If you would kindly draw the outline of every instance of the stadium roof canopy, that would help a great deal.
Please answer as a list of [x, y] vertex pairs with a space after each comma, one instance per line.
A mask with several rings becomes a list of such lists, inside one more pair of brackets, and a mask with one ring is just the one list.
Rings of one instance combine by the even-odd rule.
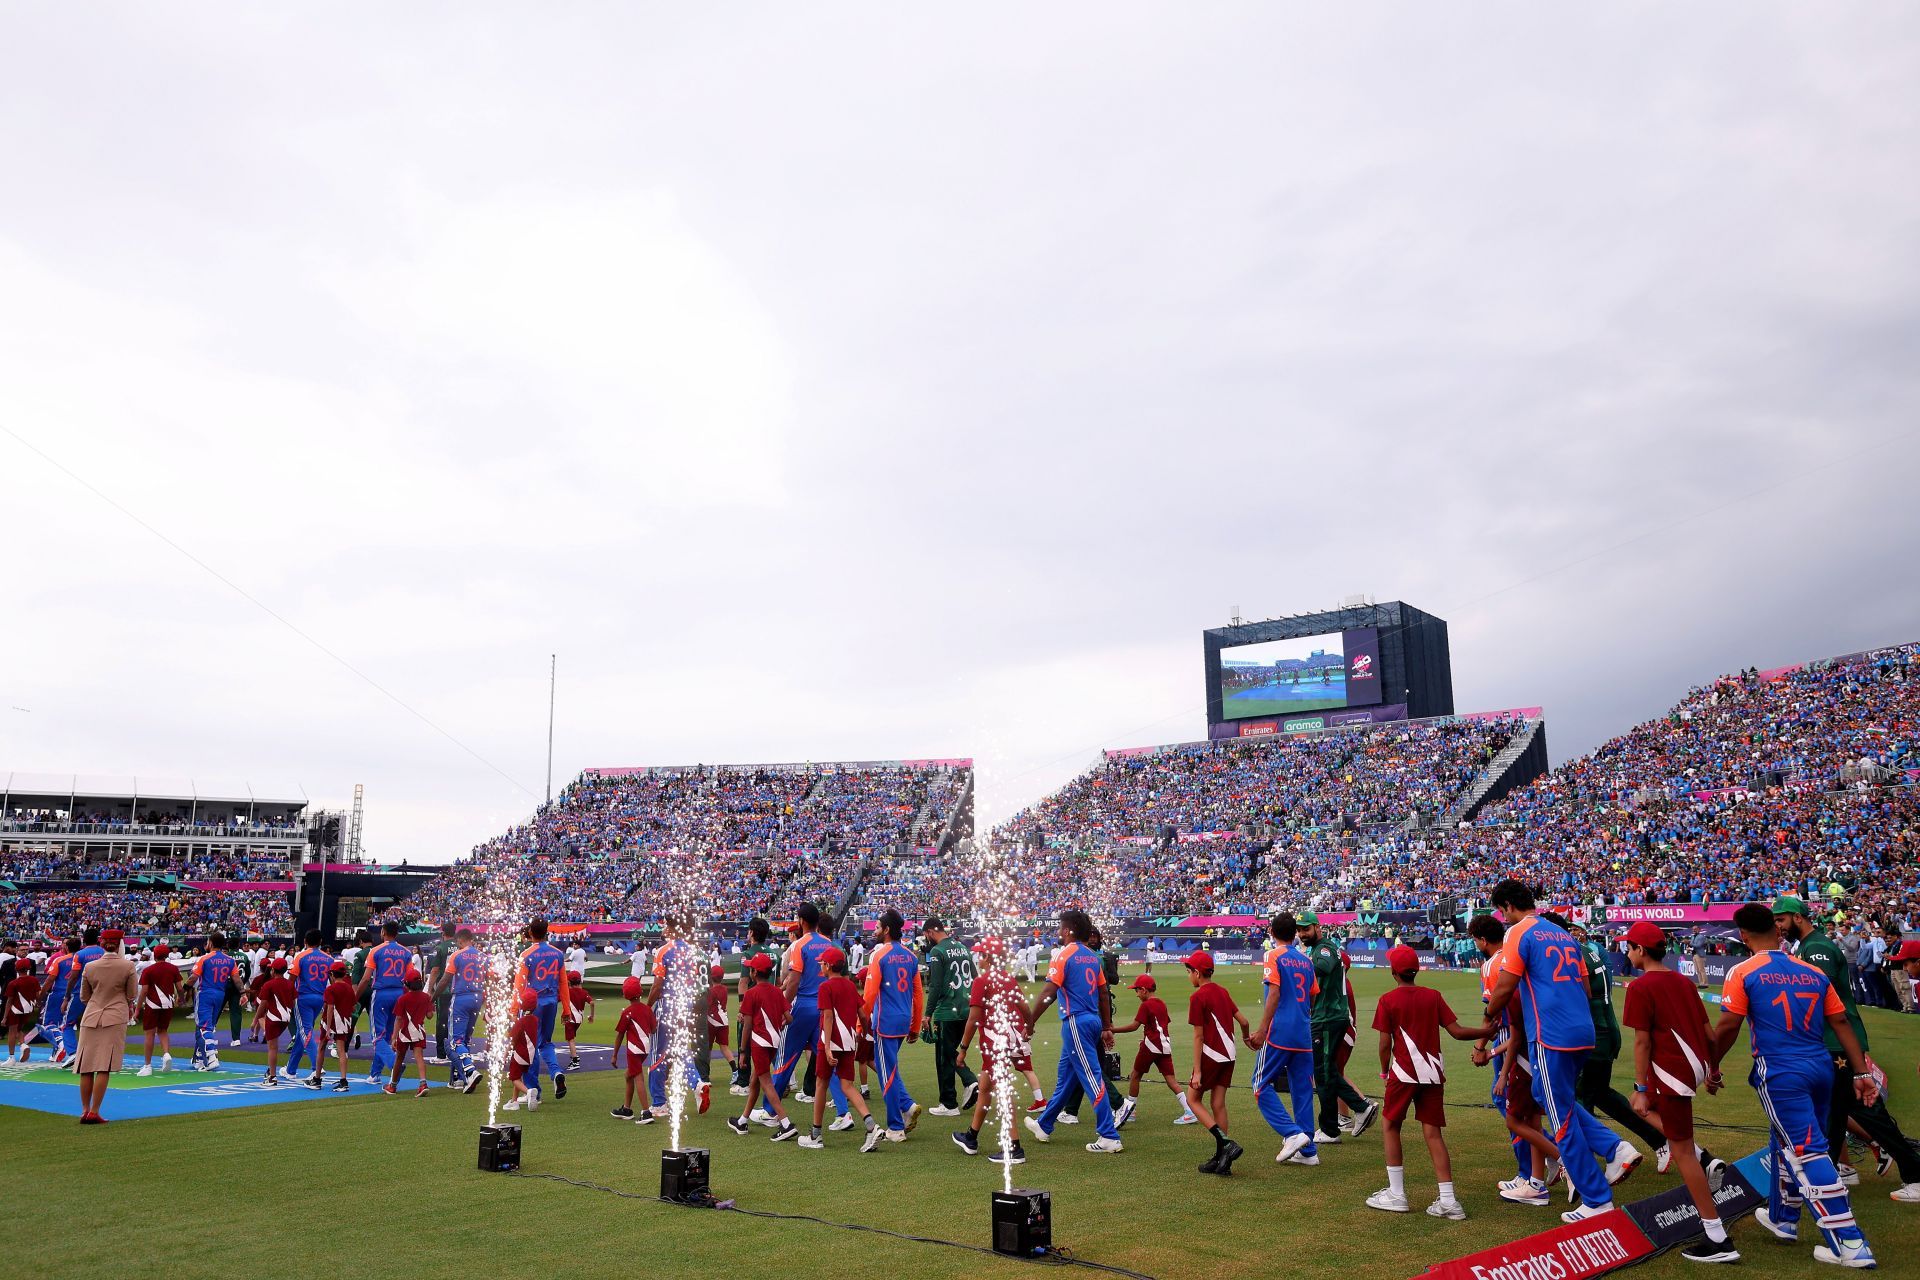
[[21, 772], [0, 772], [0, 790], [17, 803], [39, 798], [125, 801], [167, 800], [282, 806], [292, 809], [304, 808], [309, 802], [302, 787], [282, 781], [262, 783], [224, 779], [188, 779], [159, 776], [55, 774]]

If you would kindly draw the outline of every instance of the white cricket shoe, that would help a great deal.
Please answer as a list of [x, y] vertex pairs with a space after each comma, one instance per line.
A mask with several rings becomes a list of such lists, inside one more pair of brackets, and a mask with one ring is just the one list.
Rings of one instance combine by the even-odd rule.
[[1291, 1136], [1285, 1139], [1276, 1157], [1276, 1162], [1285, 1163], [1311, 1143], [1307, 1135], [1303, 1132]]
[[1024, 1117], [1023, 1123], [1036, 1140], [1044, 1144], [1051, 1142], [1051, 1134], [1042, 1128], [1038, 1120], [1032, 1116]]
[[1368, 1207], [1393, 1213], [1406, 1213], [1410, 1211], [1410, 1204], [1404, 1193], [1395, 1191], [1390, 1188], [1384, 1188], [1367, 1196], [1365, 1203]]
[[[143, 1067], [135, 1073], [137, 1077], [142, 1078], [152, 1077], [153, 1069], [150, 1063], [141, 1066]], [[13, 1065], [12, 1060], [9, 1060], [8, 1065]]]
[[1456, 1221], [1463, 1221], [1467, 1216], [1463, 1206], [1456, 1200], [1438, 1199], [1428, 1206], [1426, 1212], [1430, 1216]]
[[828, 1131], [835, 1132], [844, 1131], [853, 1127], [856, 1121], [851, 1111], [841, 1114], [827, 1126]]
[[1644, 1160], [1644, 1155], [1629, 1142], [1622, 1140], [1607, 1163], [1605, 1173], [1608, 1186], [1614, 1186], [1624, 1181]]
[[1124, 1150], [1123, 1142], [1116, 1138], [1099, 1137], [1095, 1141], [1085, 1144], [1085, 1150], [1091, 1153], [1100, 1154], [1108, 1154], [1119, 1153]]

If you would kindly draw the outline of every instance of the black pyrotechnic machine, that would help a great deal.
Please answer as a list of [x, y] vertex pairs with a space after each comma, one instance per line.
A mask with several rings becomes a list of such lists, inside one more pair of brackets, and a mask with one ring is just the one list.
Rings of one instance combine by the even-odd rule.
[[1048, 1252], [1052, 1248], [1050, 1194], [1045, 1190], [1016, 1188], [1011, 1191], [995, 1191], [992, 1197], [992, 1247], [995, 1252], [1011, 1256], [1031, 1258]]
[[709, 1187], [710, 1149], [696, 1149], [676, 1150], [662, 1150], [660, 1197], [665, 1200], [685, 1202], [699, 1200], [707, 1195]]
[[518, 1168], [521, 1161], [521, 1129], [520, 1125], [507, 1124], [503, 1125], [485, 1125], [481, 1127], [478, 1168], [482, 1171], [508, 1172]]

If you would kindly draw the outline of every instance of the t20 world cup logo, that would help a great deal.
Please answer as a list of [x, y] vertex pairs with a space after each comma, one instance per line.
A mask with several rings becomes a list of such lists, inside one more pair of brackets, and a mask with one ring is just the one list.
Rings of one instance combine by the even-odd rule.
[[1362, 653], [1354, 656], [1350, 665], [1350, 678], [1354, 680], [1363, 680], [1373, 678], [1373, 657], [1369, 654]]

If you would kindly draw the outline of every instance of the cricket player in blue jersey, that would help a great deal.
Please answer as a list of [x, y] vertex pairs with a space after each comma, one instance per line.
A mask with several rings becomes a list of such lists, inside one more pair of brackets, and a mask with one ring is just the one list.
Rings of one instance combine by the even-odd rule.
[[105, 953], [99, 944], [100, 928], [90, 926], [83, 931], [83, 945], [75, 954], [71, 983], [61, 1021], [62, 1044], [66, 1062], [70, 1069], [77, 1067], [74, 1057], [77, 1051], [77, 1040], [80, 1018], [84, 1010], [84, 1002], [81, 995], [81, 983], [86, 966]]
[[905, 1042], [917, 1040], [924, 1009], [924, 994], [918, 958], [900, 942], [905, 922], [898, 912], [890, 908], [879, 919], [880, 942], [869, 962], [862, 1006], [875, 1038], [875, 1069], [879, 1076], [886, 1108], [886, 1138], [900, 1143], [915, 1126], [922, 1110], [907, 1090], [900, 1067], [900, 1053]]
[[77, 954], [83, 943], [78, 935], [66, 938], [62, 946], [48, 961], [41, 1033], [51, 1047], [53, 1064], [57, 1066], [66, 1063], [69, 1059], [62, 1024], [70, 991], [78, 989]]
[[529, 924], [526, 933], [532, 944], [520, 955], [515, 972], [515, 993], [534, 992], [537, 1001], [535, 1010], [539, 1031], [535, 1062], [529, 1065], [524, 1081], [530, 1093], [537, 1095], [541, 1067], [554, 1078], [555, 1099], [566, 1097], [567, 1087], [564, 1073], [560, 1072], [553, 1042], [553, 1032], [558, 1011], [571, 983], [564, 953], [547, 941], [549, 926], [545, 919], [535, 918]]
[[1509, 927], [1502, 945], [1500, 973], [1487, 1002], [1488, 1022], [1496, 1021], [1518, 994], [1533, 1072], [1533, 1093], [1546, 1117], [1564, 1169], [1582, 1203], [1561, 1216], [1569, 1225], [1611, 1210], [1613, 1186], [1633, 1171], [1645, 1155], [1617, 1136], [1575, 1100], [1575, 1087], [1589, 1051], [1595, 1046], [1595, 1031], [1589, 1002], [1584, 952], [1566, 929], [1537, 915], [1532, 890], [1517, 880], [1505, 879], [1493, 888], [1490, 903]]
[[826, 975], [820, 957], [834, 947], [831, 939], [820, 934], [821, 912], [812, 902], [802, 902], [796, 910], [796, 917], [802, 929], [800, 936], [790, 945], [784, 958], [783, 992], [789, 1004], [789, 1021], [785, 1029], [772, 1080], [775, 1095], [784, 1099], [793, 1075], [802, 1055], [815, 1050], [819, 1036], [818, 990]]
[[220, 1067], [217, 1052], [217, 1024], [219, 1016], [234, 985], [238, 964], [235, 958], [225, 953], [226, 937], [216, 931], [208, 938], [206, 951], [196, 959], [191, 974], [195, 1002], [193, 1062], [196, 1070], [211, 1071]]
[[373, 1034], [375, 1038], [371, 1068], [367, 1080], [369, 1084], [384, 1085], [393, 1060], [391, 1037], [394, 1005], [406, 990], [406, 974], [412, 963], [411, 953], [398, 940], [399, 925], [390, 919], [381, 926], [382, 941], [370, 949], [358, 989], [363, 995], [370, 987], [372, 994], [370, 1008]]
[[[1282, 912], [1271, 919], [1269, 932], [1275, 946], [1266, 953], [1263, 982], [1264, 1008], [1251, 1042], [1258, 1052], [1252, 1084], [1255, 1103], [1263, 1118], [1283, 1140], [1277, 1159], [1281, 1163], [1318, 1164], [1318, 1152], [1310, 1133], [1300, 1122], [1313, 1123], [1314, 1057], [1311, 1011], [1318, 984], [1313, 963], [1295, 944], [1299, 926], [1291, 912]], [[1283, 1083], [1293, 1103], [1291, 1115], [1281, 1097]]]
[[1822, 1242], [1813, 1249], [1815, 1260], [1861, 1270], [1876, 1266], [1874, 1256], [1851, 1210], [1849, 1198], [1828, 1149], [1827, 1122], [1836, 1069], [1824, 1039], [1830, 1027], [1854, 1073], [1853, 1089], [1863, 1105], [1872, 1106], [1879, 1092], [1839, 996], [1822, 970], [1783, 951], [1771, 907], [1751, 902], [1735, 912], [1734, 923], [1751, 955], [1730, 969], [1723, 988], [1720, 1019], [1714, 1029], [1707, 1086], [1712, 1093], [1721, 1086], [1720, 1061], [1737, 1040], [1743, 1021], [1749, 1029], [1752, 1066], [1749, 1077], [1769, 1120], [1769, 1163], [1773, 1174], [1767, 1207], [1756, 1211], [1756, 1221], [1777, 1238], [1796, 1241], [1802, 1206], [1810, 1201]]
[[321, 1088], [323, 1071], [322, 1048], [316, 1033], [324, 1003], [325, 990], [329, 984], [333, 958], [321, 946], [323, 935], [319, 929], [311, 929], [306, 932], [304, 948], [292, 958], [290, 973], [297, 993], [293, 1037], [288, 1060], [288, 1073], [291, 1078], [305, 1059], [311, 1057], [313, 1072], [304, 1082], [307, 1088], [317, 1090]]
[[450, 989], [448, 1050], [452, 1066], [450, 1084], [466, 1093], [472, 1093], [483, 1075], [474, 1064], [471, 1048], [473, 1030], [484, 1001], [484, 990], [488, 967], [487, 956], [475, 945], [472, 930], [462, 925], [455, 933], [456, 948], [448, 957], [444, 971], [435, 976], [436, 989]]
[[1048, 971], [1047, 982], [1028, 1013], [1029, 1026], [1035, 1025], [1046, 1008], [1058, 1000], [1063, 1040], [1056, 1086], [1039, 1118], [1027, 1116], [1023, 1122], [1040, 1142], [1049, 1142], [1072, 1083], [1077, 1083], [1086, 1097], [1093, 1099], [1098, 1139], [1085, 1145], [1088, 1151], [1101, 1154], [1118, 1153], [1124, 1149], [1115, 1123], [1100, 1055], [1113, 1044], [1111, 997], [1101, 956], [1088, 945], [1095, 929], [1086, 912], [1071, 908], [1060, 915], [1060, 948]]

